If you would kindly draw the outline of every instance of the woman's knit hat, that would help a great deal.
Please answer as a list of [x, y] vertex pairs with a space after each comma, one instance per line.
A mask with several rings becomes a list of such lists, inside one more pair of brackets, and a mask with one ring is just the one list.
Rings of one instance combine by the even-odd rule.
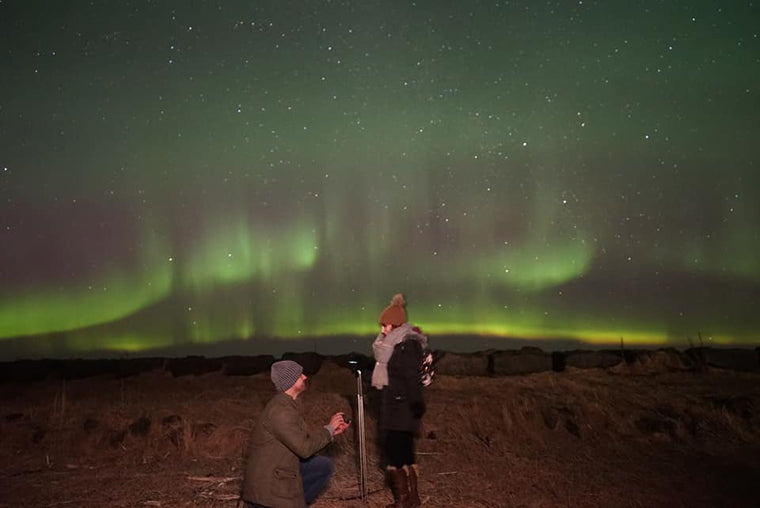
[[387, 325], [400, 326], [406, 322], [406, 314], [404, 308], [406, 304], [403, 294], [399, 293], [394, 295], [389, 306], [384, 309], [380, 315], [378, 322], [381, 325]]
[[272, 364], [270, 374], [271, 379], [276, 388], [280, 392], [284, 392], [293, 386], [299, 379], [303, 371], [302, 366], [295, 362], [290, 360], [282, 360]]

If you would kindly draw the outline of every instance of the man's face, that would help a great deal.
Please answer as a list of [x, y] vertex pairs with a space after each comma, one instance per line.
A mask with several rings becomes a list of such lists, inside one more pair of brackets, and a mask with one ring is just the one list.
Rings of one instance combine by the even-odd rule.
[[296, 381], [291, 389], [294, 393], [299, 394], [305, 391], [307, 387], [307, 375], [301, 374], [297, 381]]
[[388, 324], [384, 324], [382, 325], [381, 326], [381, 332], [383, 335], [387, 335], [392, 329], [393, 328], [392, 325]]

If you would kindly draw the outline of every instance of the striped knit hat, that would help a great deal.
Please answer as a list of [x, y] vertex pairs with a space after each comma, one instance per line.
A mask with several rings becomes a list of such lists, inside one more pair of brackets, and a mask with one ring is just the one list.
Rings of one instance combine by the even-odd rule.
[[299, 379], [303, 371], [302, 366], [295, 362], [290, 360], [284, 360], [273, 363], [271, 367], [270, 377], [277, 390], [280, 392], [284, 392], [293, 386]]

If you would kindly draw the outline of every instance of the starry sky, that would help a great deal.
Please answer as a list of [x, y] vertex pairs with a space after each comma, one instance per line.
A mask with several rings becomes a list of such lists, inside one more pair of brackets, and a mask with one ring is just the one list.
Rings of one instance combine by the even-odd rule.
[[717, 345], [757, 345], [760, 338], [760, 43], [760, 6], [750, 1], [512, 1], [446, 0], [78, 1], [0, 0], [0, 349], [6, 358], [148, 353], [165, 348], [230, 343], [254, 349], [258, 340], [309, 338], [322, 346], [338, 336], [374, 337], [378, 315], [397, 291], [407, 295], [409, 319], [432, 336], [471, 336], [572, 339], [591, 345], [687, 346], [700, 340]]

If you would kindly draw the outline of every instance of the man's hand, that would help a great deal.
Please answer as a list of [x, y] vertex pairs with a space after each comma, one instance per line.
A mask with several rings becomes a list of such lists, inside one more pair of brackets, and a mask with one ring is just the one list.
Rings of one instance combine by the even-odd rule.
[[338, 412], [333, 415], [330, 420], [329, 425], [334, 429], [333, 436], [338, 435], [342, 433], [350, 424], [350, 419], [347, 419], [342, 412]]

